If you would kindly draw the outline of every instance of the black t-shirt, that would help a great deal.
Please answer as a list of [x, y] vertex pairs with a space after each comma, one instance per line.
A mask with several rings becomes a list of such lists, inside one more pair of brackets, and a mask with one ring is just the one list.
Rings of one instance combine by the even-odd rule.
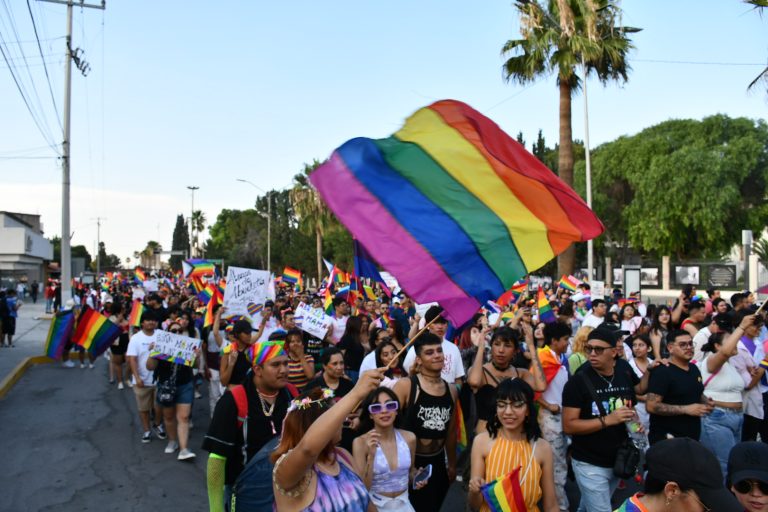
[[[230, 379], [229, 385], [242, 384], [247, 380], [248, 373], [251, 368], [251, 364], [245, 352], [238, 351], [238, 355], [233, 367]], [[228, 353], [225, 353], [224, 357], [228, 357]]]
[[[244, 442], [242, 427], [238, 427], [237, 415], [237, 406], [231, 392], [227, 390], [217, 403], [214, 412], [208, 431], [203, 441], [202, 449], [226, 457], [225, 484], [232, 485], [244, 468], [242, 450]], [[267, 418], [263, 412], [261, 401], [252, 379], [248, 379], [244, 384], [248, 401], [248, 419], [247, 430], [248, 434], [247, 455], [249, 460], [268, 442], [276, 435], [280, 435], [283, 423], [291, 397], [287, 389], [283, 389], [278, 395], [271, 417]]]
[[193, 370], [191, 367], [183, 365], [178, 365], [164, 360], [160, 360], [155, 370], [154, 375], [155, 379], [157, 382], [169, 380], [172, 377], [174, 365], [176, 368], [176, 385], [179, 386], [189, 383], [193, 378]]
[[[338, 387], [334, 390], [334, 399], [337, 400], [343, 397], [353, 389], [354, 385], [351, 381], [345, 378], [340, 378]], [[313, 379], [304, 387], [303, 392], [306, 393], [311, 390], [318, 387], [323, 388], [330, 388], [323, 378], [323, 374], [320, 374]]]
[[[648, 393], [653, 393], [659, 395], [663, 403], [671, 405], [687, 405], [701, 402], [701, 397], [704, 391], [700, 370], [694, 364], [689, 364], [689, 371], [684, 370], [673, 364], [667, 366], [660, 366], [651, 371], [649, 379]], [[675, 437], [687, 437], [698, 440], [701, 432], [701, 421], [699, 417], [686, 415], [665, 416], [650, 414], [650, 424], [649, 441], [653, 443], [666, 439], [668, 433]]]
[[322, 368], [321, 361], [321, 356], [323, 348], [323, 341], [316, 337], [304, 332], [303, 337], [305, 350], [305, 354], [312, 356], [315, 362], [315, 371], [318, 372]]
[[[579, 419], [592, 419], [600, 417], [600, 413], [584, 380], [586, 376], [594, 386], [597, 397], [601, 400], [605, 413], [609, 414], [629, 400], [633, 403], [636, 401], [634, 388], [640, 381], [626, 360], [617, 359], [612, 378], [604, 378], [596, 373], [589, 364], [582, 365], [573, 377], [568, 380], [563, 391], [563, 407], [577, 408], [580, 410]], [[572, 435], [573, 458], [599, 467], [613, 468], [616, 450], [627, 438], [627, 431], [624, 424], [605, 428], [590, 434]]]
[[344, 351], [344, 361], [346, 369], [352, 371], [359, 371], [363, 360], [365, 356], [365, 348], [351, 336], [346, 335], [341, 338], [337, 348]]

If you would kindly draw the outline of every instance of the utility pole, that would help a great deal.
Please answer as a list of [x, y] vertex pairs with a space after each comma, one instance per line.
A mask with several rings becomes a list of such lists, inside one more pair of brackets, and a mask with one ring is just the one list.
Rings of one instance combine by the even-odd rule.
[[[591, 172], [591, 161], [589, 141], [589, 128], [588, 111], [587, 88], [587, 69], [582, 55], [582, 64], [584, 72], [583, 88], [584, 100], [584, 115], [585, 131], [584, 140], [586, 163], [586, 201], [589, 208], [592, 208]], [[590, 282], [594, 279], [593, 272], [594, 265], [593, 261], [594, 253], [594, 248], [593, 239], [587, 240], [588, 260], [588, 281]]]
[[191, 205], [190, 228], [190, 243], [191, 245], [190, 252], [193, 258], [196, 256], [195, 250], [194, 227], [194, 192], [200, 188], [197, 186], [186, 186], [191, 192]]
[[61, 242], [61, 295], [63, 304], [72, 297], [71, 284], [71, 244], [70, 221], [70, 146], [71, 140], [70, 136], [71, 100], [71, 65], [76, 56], [78, 60], [77, 64], [80, 71], [87, 75], [88, 65], [80, 60], [78, 54], [72, 50], [72, 22], [74, 5], [85, 8], [105, 9], [105, 0], [100, 5], [92, 4], [87, 4], [82, 0], [76, 2], [72, 0], [39, 0], [46, 2], [67, 5], [66, 36], [65, 93], [63, 112], [62, 173], [62, 219]]
[[108, 220], [100, 217], [96, 217], [96, 218], [91, 220], [96, 220], [97, 224], [97, 238], [96, 261], [96, 278], [98, 279], [100, 275], [100, 251], [101, 247], [100, 238], [100, 224], [102, 220]]

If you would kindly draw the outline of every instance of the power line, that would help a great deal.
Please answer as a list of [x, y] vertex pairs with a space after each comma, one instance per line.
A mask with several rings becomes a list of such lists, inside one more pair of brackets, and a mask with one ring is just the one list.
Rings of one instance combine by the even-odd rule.
[[28, 10], [33, 27], [37, 44], [41, 57], [51, 98], [53, 104], [57, 122], [62, 130], [63, 130], [57, 105], [53, 92], [50, 78], [45, 60], [37, 29], [36, 23], [34, 18], [29, 0], [27, 0], [27, 4]]

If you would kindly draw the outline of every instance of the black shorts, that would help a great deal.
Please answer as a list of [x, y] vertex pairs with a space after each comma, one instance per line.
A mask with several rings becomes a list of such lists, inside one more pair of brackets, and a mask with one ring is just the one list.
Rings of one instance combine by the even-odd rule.
[[127, 348], [129, 340], [129, 336], [126, 334], [121, 334], [118, 339], [118, 344], [116, 345], [113, 344], [110, 348], [111, 353], [114, 355], [125, 355]]
[[8, 335], [15, 335], [16, 327], [16, 317], [4, 317], [2, 320], [2, 330], [3, 334]]

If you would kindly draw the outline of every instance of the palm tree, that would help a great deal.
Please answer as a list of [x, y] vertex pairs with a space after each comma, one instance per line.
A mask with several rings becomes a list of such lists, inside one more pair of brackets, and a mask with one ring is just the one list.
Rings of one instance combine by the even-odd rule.
[[[764, 9], [768, 9], [768, 0], [744, 0], [746, 4], [750, 5], [762, 15]], [[766, 67], [757, 76], [748, 86], [748, 90], [752, 89], [757, 84], [762, 81], [768, 85], [768, 67]]]
[[[587, 74], [594, 73], [604, 84], [611, 80], [626, 82], [629, 69], [627, 54], [634, 47], [626, 35], [640, 30], [616, 24], [622, 12], [614, 0], [550, 0], [546, 2], [535, 0], [518, 0], [515, 5], [520, 14], [522, 39], [508, 40], [502, 48], [502, 55], [508, 58], [503, 65], [504, 75], [507, 80], [523, 84], [531, 83], [542, 77], [555, 74], [559, 92], [559, 148], [558, 175], [568, 186], [573, 187], [573, 169], [574, 161], [571, 122], [571, 101], [573, 92], [579, 88], [582, 78], [577, 73], [579, 66], [584, 65]], [[558, 274], [573, 274], [575, 262], [575, 247], [571, 246], [558, 257]]]
[[319, 283], [322, 277], [323, 259], [323, 235], [332, 223], [333, 218], [328, 208], [322, 201], [319, 195], [309, 182], [308, 175], [322, 164], [316, 158], [311, 165], [305, 164], [302, 172], [294, 176], [294, 186], [289, 192], [289, 196], [299, 222], [299, 229], [308, 234], [314, 233], [316, 238], [317, 278]]
[[162, 247], [160, 243], [150, 240], [144, 250], [139, 254], [142, 268], [159, 269], [160, 267], [160, 252], [162, 252]]
[[207, 220], [204, 213], [200, 210], [195, 210], [197, 211], [193, 211], [191, 220], [192, 228], [194, 233], [194, 237], [192, 243], [192, 252], [196, 257], [197, 253], [198, 239], [200, 233], [205, 229], [206, 221]]

